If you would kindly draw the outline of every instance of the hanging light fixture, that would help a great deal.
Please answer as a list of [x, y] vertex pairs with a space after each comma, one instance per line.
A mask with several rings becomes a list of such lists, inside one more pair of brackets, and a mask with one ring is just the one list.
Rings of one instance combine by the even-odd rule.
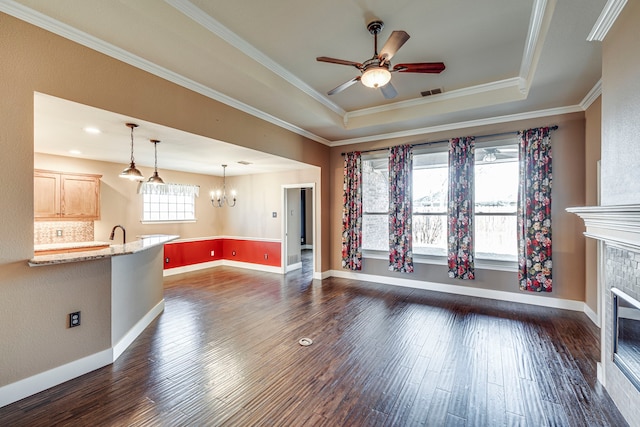
[[164, 183], [163, 179], [158, 175], [157, 166], [157, 144], [161, 142], [160, 140], [152, 139], [149, 141], [154, 144], [154, 171], [153, 175], [146, 181], [149, 183], [157, 185], [163, 185]]
[[139, 125], [132, 123], [126, 123], [126, 126], [131, 129], [131, 154], [130, 165], [121, 172], [119, 176], [122, 178], [126, 178], [132, 181], [143, 181], [144, 177], [140, 171], [136, 168], [134, 158], [134, 146], [133, 131]]
[[223, 163], [223, 186], [222, 193], [219, 189], [217, 192], [210, 192], [211, 198], [211, 202], [214, 207], [222, 207], [226, 203], [230, 207], [234, 207], [236, 203], [236, 195], [235, 191], [231, 191], [232, 203], [230, 203], [227, 197], [226, 192], [226, 169], [227, 165]]

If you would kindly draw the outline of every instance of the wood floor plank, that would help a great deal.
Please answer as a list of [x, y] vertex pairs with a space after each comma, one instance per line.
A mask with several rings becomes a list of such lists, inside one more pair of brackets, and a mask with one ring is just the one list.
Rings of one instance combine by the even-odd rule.
[[[584, 314], [337, 278], [314, 280], [307, 260], [302, 269], [284, 275], [220, 267], [164, 278], [165, 310], [114, 363], [0, 409], [0, 425], [7, 426], [225, 426], [543, 426], [623, 426], [627, 425], [603, 387], [597, 382], [595, 365], [599, 358], [598, 332]], [[313, 346], [301, 347], [297, 341], [304, 336], [313, 339]]]

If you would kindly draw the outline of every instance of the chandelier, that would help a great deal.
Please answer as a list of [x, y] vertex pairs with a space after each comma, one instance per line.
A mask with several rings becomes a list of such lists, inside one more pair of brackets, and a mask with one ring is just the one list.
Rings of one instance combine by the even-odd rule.
[[222, 191], [219, 190], [215, 192], [211, 191], [211, 202], [214, 207], [223, 207], [225, 203], [228, 207], [234, 207], [236, 203], [236, 195], [235, 191], [231, 191], [232, 202], [230, 203], [227, 197], [226, 192], [226, 169], [227, 165], [223, 163], [223, 186]]

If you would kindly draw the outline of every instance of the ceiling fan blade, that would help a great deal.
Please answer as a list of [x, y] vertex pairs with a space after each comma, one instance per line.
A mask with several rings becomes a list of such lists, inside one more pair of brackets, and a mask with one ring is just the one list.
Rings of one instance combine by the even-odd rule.
[[327, 92], [328, 95], [332, 95], [342, 91], [359, 81], [360, 81], [361, 76], [358, 76], [346, 82]]
[[393, 67], [393, 71], [401, 72], [422, 73], [441, 73], [445, 68], [444, 63], [440, 62], [431, 62], [429, 63], [415, 63], [397, 64]]
[[324, 62], [337, 64], [344, 65], [353, 66], [359, 69], [363, 68], [362, 67], [362, 64], [357, 62], [327, 57], [322, 56], [324, 57], [317, 57], [316, 60], [320, 62]]
[[387, 84], [381, 87], [380, 88], [381, 91], [383, 95], [386, 99], [391, 99], [396, 97], [397, 96], [397, 92], [395, 88], [391, 83], [392, 82], [388, 82]]
[[404, 31], [393, 31], [392, 33], [381, 50], [379, 55], [379, 59], [383, 62], [388, 62], [396, 53], [405, 42], [410, 38], [409, 34]]

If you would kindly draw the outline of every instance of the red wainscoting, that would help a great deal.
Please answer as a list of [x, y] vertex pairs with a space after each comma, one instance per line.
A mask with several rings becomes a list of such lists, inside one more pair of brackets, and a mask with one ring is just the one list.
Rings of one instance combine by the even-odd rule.
[[277, 267], [281, 266], [281, 247], [280, 242], [274, 242], [238, 239], [222, 238], [218, 239], [211, 239], [168, 243], [164, 245], [165, 269], [179, 267], [220, 260], [226, 260]]

